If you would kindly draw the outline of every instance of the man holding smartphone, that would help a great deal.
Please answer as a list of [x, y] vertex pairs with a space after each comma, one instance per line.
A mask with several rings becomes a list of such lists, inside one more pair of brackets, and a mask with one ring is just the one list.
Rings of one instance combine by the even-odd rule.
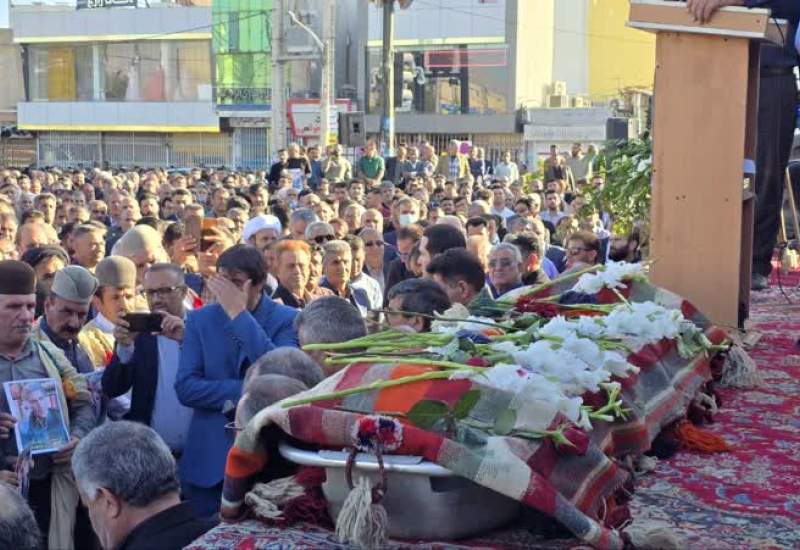
[[92, 304], [97, 312], [96, 316], [83, 327], [78, 336], [79, 343], [89, 356], [95, 369], [103, 368], [110, 362], [114, 349], [114, 329], [120, 317], [125, 313], [135, 309], [136, 265], [128, 258], [121, 256], [109, 256], [100, 262], [95, 270], [98, 283], [97, 291], [92, 299]]
[[163, 438], [177, 459], [181, 456], [193, 410], [179, 403], [174, 386], [180, 355], [180, 347], [183, 341], [185, 311], [183, 302], [187, 289], [183, 270], [174, 264], [156, 263], [146, 271], [143, 282], [144, 292], [154, 319], [159, 321], [153, 332], [135, 332], [127, 319], [121, 317], [117, 320], [114, 332], [116, 347], [111, 361], [103, 374], [102, 382], [103, 392], [111, 397], [122, 395], [131, 390], [131, 408], [125, 419], [149, 425]]

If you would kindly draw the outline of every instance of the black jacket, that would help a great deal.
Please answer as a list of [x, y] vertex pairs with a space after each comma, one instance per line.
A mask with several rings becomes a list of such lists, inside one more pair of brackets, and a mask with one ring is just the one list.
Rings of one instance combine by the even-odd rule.
[[133, 356], [128, 364], [122, 364], [115, 350], [110, 364], [105, 369], [102, 378], [102, 385], [103, 393], [109, 397], [118, 397], [132, 388], [131, 403], [130, 411], [125, 415], [125, 419], [150, 425], [158, 380], [159, 359], [157, 337], [150, 334], [139, 334], [135, 340]]
[[789, 24], [787, 29], [784, 33], [782, 46], [767, 42], [761, 44], [761, 67], [790, 69], [796, 66], [798, 62], [798, 53], [794, 46], [796, 33], [798, 28], [798, 20], [800, 20], [800, 2], [796, 0], [746, 0], [745, 5], [750, 8], [766, 8], [772, 10], [772, 17], [786, 19]]
[[151, 550], [155, 548], [159, 550], [180, 550], [204, 534], [216, 525], [217, 520], [212, 518], [197, 518], [194, 513], [189, 502], [183, 502], [153, 516], [140, 524], [129, 533], [122, 543], [118, 546], [117, 550]]

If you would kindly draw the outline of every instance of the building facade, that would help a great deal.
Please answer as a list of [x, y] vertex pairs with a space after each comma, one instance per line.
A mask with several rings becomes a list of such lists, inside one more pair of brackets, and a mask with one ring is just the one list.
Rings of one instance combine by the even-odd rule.
[[[428, 140], [441, 150], [451, 138], [467, 140], [486, 149], [489, 158], [495, 158], [504, 150], [511, 150], [514, 158], [531, 166], [548, 150], [550, 140], [562, 145], [577, 141], [602, 141], [605, 136], [605, 118], [615, 115], [615, 105], [626, 88], [652, 86], [654, 67], [654, 37], [626, 28], [628, 0], [417, 0], [407, 9], [395, 12], [395, 41], [397, 53], [395, 65], [396, 129], [399, 143]], [[367, 115], [367, 131], [377, 134], [381, 128], [382, 101], [381, 64], [382, 13], [374, 4], [362, 0], [362, 9], [368, 13], [359, 90]]]
[[93, 9], [55, 3], [13, 6], [11, 17], [14, 42], [22, 47], [25, 99], [18, 104], [17, 127], [38, 135], [37, 157], [40, 165], [74, 166], [78, 165], [186, 167], [190, 166], [230, 164], [232, 152], [230, 137], [221, 132], [212, 97], [211, 30], [210, 2], [194, 1], [190, 7], [170, 2], [150, 1], [149, 6]]
[[[272, 12], [276, 4], [271, 0], [214, 0], [212, 8], [213, 29], [214, 99], [217, 114], [220, 118], [223, 131], [230, 135], [235, 147], [234, 161], [236, 166], [251, 168], [264, 165], [265, 159], [271, 159], [275, 152], [271, 142], [273, 71], [273, 37], [282, 32], [286, 62], [284, 66], [289, 124], [285, 130], [287, 142], [297, 141], [306, 145], [316, 143], [319, 132], [308, 131], [308, 127], [318, 123], [322, 72], [319, 49], [308, 31], [297, 25], [289, 15], [289, 11], [319, 38], [325, 36], [323, 14], [327, 0], [286, 1], [280, 23], [283, 29], [273, 29]], [[357, 107], [356, 85], [357, 55], [353, 38], [364, 15], [359, 13], [357, 0], [335, 1], [335, 21], [332, 26], [334, 75], [333, 89], [342, 109]]]

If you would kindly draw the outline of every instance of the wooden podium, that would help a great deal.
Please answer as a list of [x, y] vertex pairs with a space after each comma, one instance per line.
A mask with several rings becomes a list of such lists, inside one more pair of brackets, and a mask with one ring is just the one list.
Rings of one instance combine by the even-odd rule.
[[650, 255], [654, 263], [651, 270], [654, 283], [687, 298], [716, 324], [733, 327], [740, 326], [748, 315], [753, 237], [755, 152], [756, 144], [760, 41], [781, 42], [786, 29], [771, 19], [769, 10], [724, 7], [705, 25], [695, 22], [683, 2], [659, 0], [631, 0], [628, 26], [657, 33], [653, 136], [653, 166]]

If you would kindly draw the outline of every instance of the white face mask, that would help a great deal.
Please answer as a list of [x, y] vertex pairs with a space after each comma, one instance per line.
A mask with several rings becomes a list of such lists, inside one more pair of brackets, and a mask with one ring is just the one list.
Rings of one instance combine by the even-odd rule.
[[415, 216], [411, 214], [402, 214], [398, 217], [398, 221], [401, 227], [406, 227], [416, 222]]

